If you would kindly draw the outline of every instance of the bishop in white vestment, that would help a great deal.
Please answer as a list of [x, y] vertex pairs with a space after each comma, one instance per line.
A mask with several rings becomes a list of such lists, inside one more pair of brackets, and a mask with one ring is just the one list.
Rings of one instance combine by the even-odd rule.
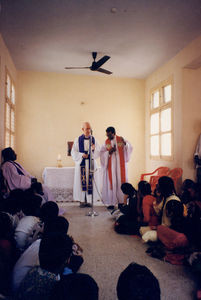
[[[75, 139], [71, 152], [72, 157], [75, 163], [75, 171], [74, 180], [73, 197], [75, 201], [80, 201], [81, 207], [88, 206], [88, 204], [91, 204], [92, 198], [92, 192], [93, 194], [93, 198], [94, 202], [100, 199], [100, 191], [96, 190], [98, 189], [97, 180], [98, 182], [97, 175], [97, 167], [96, 160], [100, 155], [100, 147], [98, 143], [92, 135], [91, 137], [91, 127], [89, 123], [85, 122], [82, 129], [84, 134]], [[89, 172], [91, 166], [90, 165], [91, 160], [90, 158], [90, 154], [93, 155], [94, 161], [94, 173]]]
[[128, 181], [127, 170], [127, 163], [130, 159], [133, 148], [129, 142], [125, 140], [121, 137], [117, 136], [114, 127], [108, 127], [106, 130], [106, 134], [108, 138], [105, 143], [101, 148], [100, 154], [100, 158], [102, 170], [103, 179], [102, 190], [102, 196], [103, 202], [107, 205], [109, 209], [113, 209], [115, 205], [120, 204], [124, 202], [124, 195], [121, 190], [121, 184]]

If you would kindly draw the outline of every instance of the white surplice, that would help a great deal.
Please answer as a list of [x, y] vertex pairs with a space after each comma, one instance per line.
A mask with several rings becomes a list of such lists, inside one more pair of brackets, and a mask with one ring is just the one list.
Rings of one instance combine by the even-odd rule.
[[[112, 141], [111, 139], [111, 145], [113, 148], [115, 144], [116, 146], [116, 151], [111, 155], [111, 159], [112, 181], [112, 188], [111, 190], [108, 171], [108, 166], [109, 152], [106, 148], [106, 144], [101, 147], [100, 156], [100, 161], [101, 163], [103, 180], [102, 185], [102, 199], [104, 203], [104, 204], [109, 205], [115, 205], [114, 206], [119, 203], [123, 203], [124, 201], [124, 195], [121, 190], [121, 180], [120, 159], [117, 144], [116, 137], [116, 135]], [[126, 181], [127, 183], [128, 181], [127, 162], [131, 159], [130, 158], [133, 148], [129, 142], [125, 140], [126, 144], [124, 148], [125, 173]]]
[[[200, 160], [201, 158], [201, 133], [200, 136], [199, 136], [195, 151], [194, 156], [198, 156]], [[201, 166], [198, 164], [196, 164], [196, 168], [200, 168]]]
[[[81, 180], [80, 169], [81, 169], [80, 165], [82, 161], [82, 159], [83, 153], [79, 152], [79, 143], [78, 138], [76, 138], [73, 145], [71, 152], [72, 157], [75, 163], [74, 183], [73, 192], [73, 197], [75, 201], [85, 202], [85, 196], [88, 203], [91, 203], [92, 199], [92, 195], [88, 195], [88, 191], [82, 191]], [[98, 187], [97, 182], [98, 182], [97, 173], [97, 165], [96, 160], [100, 155], [100, 147], [97, 141], [95, 139], [95, 150], [93, 151], [94, 163], [94, 170], [93, 191], [93, 201], [101, 200], [100, 199], [100, 193], [99, 189], [97, 192]], [[89, 169], [89, 159], [85, 159], [85, 166], [87, 183], [88, 183]], [[84, 149], [85, 151], [89, 151], [89, 140], [84, 139]]]

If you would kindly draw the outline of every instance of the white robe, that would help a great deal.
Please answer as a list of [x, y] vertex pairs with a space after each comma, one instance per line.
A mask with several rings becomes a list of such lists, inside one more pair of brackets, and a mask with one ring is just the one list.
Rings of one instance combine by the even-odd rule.
[[[194, 155], [195, 157], [196, 155], [200, 158], [198, 159], [201, 159], [201, 134], [200, 134], [197, 144]], [[200, 168], [201, 166], [198, 164], [196, 164], [196, 168]]]
[[[124, 201], [124, 195], [121, 190], [121, 180], [120, 159], [118, 149], [118, 147], [116, 147], [116, 152], [113, 153], [111, 158], [112, 180], [112, 189], [110, 189], [110, 184], [108, 172], [107, 166], [108, 168], [109, 151], [107, 151], [106, 147], [104, 144], [101, 148], [100, 155], [100, 159], [101, 163], [103, 180], [102, 185], [102, 199], [104, 203], [104, 204], [109, 205], [115, 205], [114, 206], [119, 203], [123, 203]], [[124, 152], [126, 183], [128, 180], [127, 163], [130, 159], [131, 154], [133, 149], [131, 145], [127, 140], [126, 142], [125, 140], [126, 144], [124, 147]], [[117, 145], [116, 136], [111, 142], [111, 146]]]
[[22, 254], [17, 261], [13, 269], [12, 274], [12, 284], [11, 282], [12, 289], [14, 293], [16, 292], [20, 285], [20, 284], [30, 269], [36, 266], [38, 266], [40, 265], [39, 260], [39, 250], [41, 239], [38, 239], [29, 246]]
[[[88, 195], [87, 191], [82, 191], [81, 180], [80, 169], [80, 165], [82, 161], [82, 157], [83, 153], [79, 152], [79, 145], [78, 138], [76, 138], [73, 145], [71, 152], [72, 157], [75, 163], [74, 185], [73, 192], [73, 197], [75, 201], [85, 202], [85, 196], [86, 194], [86, 199], [88, 203], [91, 203], [92, 199], [92, 195]], [[100, 193], [99, 189], [97, 192], [98, 187], [97, 168], [96, 160], [100, 155], [100, 147], [97, 141], [95, 140], [94, 160], [94, 170], [93, 191], [93, 200], [94, 202], [98, 200], [100, 200]], [[87, 179], [89, 174], [89, 160], [85, 160], [86, 176]], [[89, 151], [89, 140], [84, 140], [84, 149], [85, 151]], [[88, 178], [87, 180], [88, 183]]]

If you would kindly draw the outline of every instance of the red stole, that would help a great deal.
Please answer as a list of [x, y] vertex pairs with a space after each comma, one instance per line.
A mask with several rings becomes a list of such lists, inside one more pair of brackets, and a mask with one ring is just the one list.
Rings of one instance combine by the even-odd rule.
[[[125, 167], [124, 150], [124, 143], [122, 141], [121, 137], [117, 136], [116, 137], [117, 145], [120, 161], [121, 180], [121, 185], [123, 182], [124, 184], [126, 180]], [[108, 163], [108, 168], [107, 166], [109, 178], [110, 184], [110, 188], [112, 191], [112, 163], [111, 156], [109, 156]], [[108, 152], [112, 147], [111, 144], [111, 140], [109, 139], [108, 138], [105, 142], [106, 148]]]

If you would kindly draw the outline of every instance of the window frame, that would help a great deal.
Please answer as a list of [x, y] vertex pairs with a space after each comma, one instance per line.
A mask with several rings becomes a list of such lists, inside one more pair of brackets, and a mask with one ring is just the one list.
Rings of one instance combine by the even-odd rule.
[[[173, 135], [174, 131], [173, 124], [174, 124], [173, 119], [173, 115], [174, 99], [173, 94], [174, 96], [174, 87], [173, 76], [172, 76], [166, 80], [163, 81], [157, 85], [157, 86], [150, 90], [149, 111], [150, 111], [149, 118], [149, 143], [150, 159], [153, 160], [164, 160], [168, 161], [173, 160], [173, 151], [174, 147], [173, 142]], [[163, 132], [161, 130], [161, 112], [167, 109], [170, 108], [171, 110], [171, 130]], [[170, 133], [171, 135], [171, 155], [162, 155], [161, 150], [162, 152], [162, 147], [161, 138], [163, 133]], [[159, 129], [158, 133], [152, 134], [151, 133], [151, 116], [155, 113], [159, 113]], [[152, 155], [151, 152], [151, 137], [153, 136], [159, 136], [159, 155]], [[171, 85], [171, 100], [165, 104], [164, 99], [164, 88], [169, 85]], [[155, 108], [152, 108], [152, 102], [153, 96], [158, 90], [159, 92], [159, 106]]]
[[[12, 77], [7, 68], [5, 68], [5, 93], [4, 120], [4, 147], [10, 147], [14, 148], [15, 150], [16, 140], [15, 142], [16, 136], [16, 86]], [[7, 92], [7, 86], [8, 84], [7, 79], [9, 75], [10, 81], [10, 97], [8, 97]], [[7, 126], [7, 104], [9, 107], [9, 129]], [[14, 132], [12, 129], [12, 120], [11, 115], [13, 110], [14, 114]], [[13, 104], [12, 100], [12, 87], [14, 87], [15, 95], [15, 100]], [[9, 146], [6, 144], [6, 140], [7, 132], [9, 135]], [[14, 140], [13, 146], [11, 143], [11, 136], [13, 136]]]

